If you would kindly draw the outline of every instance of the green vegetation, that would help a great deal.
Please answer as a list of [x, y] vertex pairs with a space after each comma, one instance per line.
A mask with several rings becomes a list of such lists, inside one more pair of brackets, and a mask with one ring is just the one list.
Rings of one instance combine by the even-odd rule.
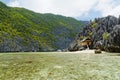
[[106, 32], [103, 34], [103, 39], [106, 40], [108, 40], [110, 34]]
[[119, 73], [120, 75], [120, 54], [107, 54], [109, 53], [103, 54], [82, 54], [60, 53], [54, 52], [56, 53], [12, 53], [0, 54], [0, 80], [119, 80], [120, 78]]
[[93, 32], [90, 32], [89, 35], [91, 38], [93, 34]]
[[[8, 50], [9, 52], [9, 48], [12, 46], [15, 48], [13, 48], [14, 50], [12, 51], [16, 51], [20, 47], [28, 47], [26, 51], [28, 51], [32, 49], [33, 48], [37, 50], [38, 51], [40, 51], [40, 49], [43, 49], [47, 47], [48, 49], [52, 48], [56, 49], [59, 45], [55, 45], [55, 43], [59, 40], [57, 40], [56, 36], [59, 36], [59, 38], [63, 37], [65, 38], [67, 37], [72, 40], [75, 36], [78, 31], [79, 33], [79, 29], [82, 25], [81, 22], [76, 20], [76, 19], [69, 17], [62, 16], [58, 15], [48, 14], [44, 14], [36, 13], [32, 11], [22, 8], [15, 8], [9, 7], [4, 4], [1, 1], [0, 3], [0, 38], [2, 38], [0, 42], [0, 47], [1, 47], [0, 51], [3, 50], [2, 45], [6, 45], [7, 42], [7, 44]], [[58, 28], [61, 29], [61, 27], [67, 30], [68, 31], [61, 31], [61, 33], [52, 33], [57, 30], [54, 29]], [[6, 44], [5, 42], [3, 41], [6, 41]], [[10, 44], [8, 44], [8, 43], [12, 43]], [[65, 34], [60, 34], [63, 33]], [[69, 35], [64, 35], [67, 34]], [[36, 46], [37, 44], [37, 48]], [[18, 51], [20, 51], [19, 49]]]
[[97, 23], [94, 21], [93, 20], [92, 27], [95, 28], [97, 27]]
[[84, 38], [84, 36], [80, 36], [79, 40], [83, 40]]

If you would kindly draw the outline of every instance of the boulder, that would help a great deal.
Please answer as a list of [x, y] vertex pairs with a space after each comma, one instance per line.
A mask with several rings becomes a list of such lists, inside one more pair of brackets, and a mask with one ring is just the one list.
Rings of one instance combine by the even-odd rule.
[[95, 49], [95, 54], [99, 54], [103, 52], [99, 49], [97, 49], [96, 51]]

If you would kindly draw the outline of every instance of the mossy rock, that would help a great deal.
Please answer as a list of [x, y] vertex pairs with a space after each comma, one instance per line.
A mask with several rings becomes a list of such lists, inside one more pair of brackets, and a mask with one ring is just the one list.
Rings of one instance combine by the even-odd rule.
[[103, 52], [99, 49], [97, 50], [95, 50], [95, 54], [101, 54]]

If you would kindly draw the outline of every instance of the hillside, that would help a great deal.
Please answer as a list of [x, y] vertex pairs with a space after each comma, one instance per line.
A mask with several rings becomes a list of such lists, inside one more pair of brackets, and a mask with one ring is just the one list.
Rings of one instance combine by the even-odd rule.
[[44, 14], [36, 13], [32, 11], [22, 8], [17, 8], [9, 7], [4, 4], [1, 1], [0, 4], [0, 52], [4, 52], [19, 51], [53, 51], [59, 49], [63, 49], [67, 47], [73, 40], [76, 34], [80, 31], [82, 24], [82, 22], [76, 20], [76, 19], [69, 17], [62, 16], [60, 15], [48, 14]]
[[71, 44], [68, 49], [71, 51], [74, 51], [79, 50], [83, 47], [77, 42], [83, 40], [85, 38], [90, 38], [92, 41], [92, 45], [89, 47], [92, 49], [100, 48], [102, 50], [110, 52], [120, 52], [120, 17], [118, 18], [117, 18], [113, 16], [108, 16], [106, 17], [101, 18], [97, 18], [94, 20], [89, 22], [83, 29], [76, 37], [76, 38]]

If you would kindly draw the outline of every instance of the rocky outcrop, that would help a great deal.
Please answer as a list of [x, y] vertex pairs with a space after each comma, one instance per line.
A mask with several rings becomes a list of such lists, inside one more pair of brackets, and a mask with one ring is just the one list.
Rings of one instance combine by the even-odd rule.
[[[83, 29], [78, 35], [76, 38], [77, 39], [73, 42], [86, 38], [84, 37], [88, 37], [91, 38], [92, 42], [91, 48], [95, 48], [94, 49], [99, 47], [102, 51], [103, 50], [111, 52], [120, 52], [120, 17], [118, 18], [117, 18], [113, 16], [108, 16], [106, 17], [100, 18], [93, 20], [95, 21], [90, 21]], [[82, 47], [78, 47], [74, 46], [73, 51], [77, 49], [74, 48], [80, 48]], [[75, 43], [74, 43], [74, 45], [79, 45]], [[70, 47], [69, 45], [69, 47], [68, 50]], [[73, 44], [72, 42], [71, 44]]]
[[116, 25], [116, 27], [115, 25], [111, 33], [110, 34], [108, 41], [108, 43], [110, 43], [107, 49], [108, 51], [115, 52], [120, 52], [120, 25]]

